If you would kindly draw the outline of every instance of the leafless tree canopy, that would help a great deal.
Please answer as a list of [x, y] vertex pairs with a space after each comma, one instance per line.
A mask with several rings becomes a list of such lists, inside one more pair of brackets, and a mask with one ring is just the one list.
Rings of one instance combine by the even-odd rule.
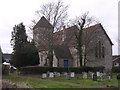
[[[64, 6], [63, 2], [60, 0], [57, 2], [49, 2], [45, 4], [43, 4], [40, 8], [40, 10], [38, 10], [35, 12], [38, 18], [39, 17], [44, 16], [53, 26], [55, 30], [56, 30], [60, 29], [63, 25], [65, 20], [67, 19], [67, 15], [68, 5]], [[34, 23], [37, 23], [35, 22], [37, 21], [33, 20]]]
[[[93, 24], [96, 23], [95, 18], [91, 17], [90, 18], [89, 12], [87, 12], [85, 13], [79, 17], [77, 17], [74, 19], [70, 21], [68, 25], [71, 25], [69, 26], [73, 25], [77, 25], [79, 29], [79, 33], [77, 32], [75, 32], [75, 34], [77, 42], [77, 48], [80, 62], [80, 66], [86, 65], [84, 64], [83, 63], [83, 59], [82, 61], [83, 55], [82, 53], [84, 52], [84, 54], [85, 57], [88, 51], [87, 51], [89, 40], [90, 42], [90, 38], [89, 35], [85, 35], [84, 38], [84, 45], [83, 43], [82, 39], [83, 41], [82, 37], [83, 39], [83, 29], [88, 27]], [[86, 51], [83, 51], [82, 47], [84, 46], [85, 50]]]
[[100, 22], [96, 20], [95, 17], [89, 15], [89, 12], [86, 12], [80, 16], [76, 16], [76, 18], [74, 19], [70, 19], [68, 23], [66, 24], [69, 26], [77, 25], [79, 28], [80, 29], [86, 28], [93, 24], [99, 23]]

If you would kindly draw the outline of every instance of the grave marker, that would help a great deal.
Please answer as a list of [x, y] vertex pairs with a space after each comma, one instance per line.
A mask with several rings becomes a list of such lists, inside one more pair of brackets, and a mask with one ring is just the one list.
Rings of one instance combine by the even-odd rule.
[[46, 72], [45, 74], [44, 72], [42, 75], [42, 78], [46, 78], [47, 76]]
[[54, 73], [52, 72], [50, 72], [49, 75], [49, 77], [54, 77]]
[[85, 72], [83, 72], [83, 79], [87, 79], [87, 73]]
[[75, 77], [75, 73], [73, 72], [71, 72], [70, 75], [70, 77]]

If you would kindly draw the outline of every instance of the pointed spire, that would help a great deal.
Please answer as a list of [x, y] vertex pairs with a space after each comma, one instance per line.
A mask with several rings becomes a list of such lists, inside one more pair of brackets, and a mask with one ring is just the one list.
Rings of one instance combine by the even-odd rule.
[[49, 22], [43, 15], [41, 18], [34, 27], [33, 30], [40, 27], [49, 28], [50, 29], [54, 27], [49, 23]]

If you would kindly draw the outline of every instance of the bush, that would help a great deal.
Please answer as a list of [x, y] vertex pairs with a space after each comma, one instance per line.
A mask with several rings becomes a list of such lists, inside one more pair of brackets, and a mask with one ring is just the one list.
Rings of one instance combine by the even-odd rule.
[[94, 72], [99, 71], [103, 71], [104, 67], [71, 67], [67, 68], [61, 67], [46, 67], [34, 66], [31, 66], [27, 67], [22, 67], [20, 70], [22, 74], [38, 74], [47, 73], [48, 71], [51, 72], [61, 72], [59, 73], [66, 72], [72, 72], [79, 73], [79, 74], [83, 72], [90, 72], [88, 71]]
[[120, 73], [120, 66], [118, 67], [113, 67], [112, 70], [113, 73]]

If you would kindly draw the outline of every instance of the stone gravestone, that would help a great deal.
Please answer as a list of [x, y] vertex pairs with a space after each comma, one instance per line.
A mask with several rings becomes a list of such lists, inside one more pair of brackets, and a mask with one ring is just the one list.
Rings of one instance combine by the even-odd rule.
[[95, 72], [93, 75], [93, 81], [97, 81], [97, 74]]
[[60, 77], [60, 73], [58, 71], [57, 76]]
[[54, 72], [54, 77], [57, 77], [57, 72]]
[[46, 78], [47, 76], [46, 72], [45, 74], [44, 72], [42, 75], [42, 78]]
[[68, 74], [67, 72], [64, 72], [64, 73], [65, 78]]
[[93, 79], [93, 75], [94, 73], [91, 74], [92, 79]]
[[112, 74], [109, 74], [108, 77], [109, 80], [112, 80]]
[[70, 75], [70, 77], [75, 77], [75, 73], [73, 72], [71, 72]]
[[93, 74], [95, 73], [91, 72], [88, 72], [89, 76], [93, 79]]
[[97, 77], [101, 76], [100, 75], [100, 72], [97, 72]]
[[102, 81], [105, 79], [105, 78], [103, 73], [100, 73], [101, 82]]
[[70, 80], [70, 75], [68, 73], [66, 76], [66, 79]]
[[49, 75], [49, 77], [54, 77], [54, 73], [52, 72], [50, 72]]
[[83, 79], [87, 79], [87, 73], [85, 72], [83, 72]]

